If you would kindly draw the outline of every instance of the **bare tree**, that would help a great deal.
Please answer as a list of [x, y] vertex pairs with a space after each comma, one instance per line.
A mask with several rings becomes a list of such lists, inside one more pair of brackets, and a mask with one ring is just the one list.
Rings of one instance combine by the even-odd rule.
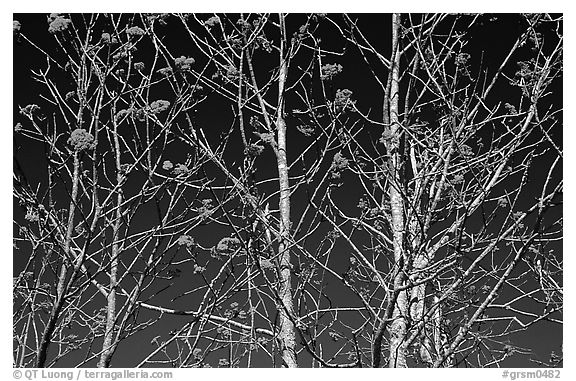
[[[557, 256], [547, 254], [547, 243], [562, 238], [559, 218], [545, 218], [545, 213], [558, 202], [563, 185], [556, 179], [562, 154], [548, 133], [557, 127], [561, 108], [549, 106], [550, 87], [561, 72], [562, 36], [553, 34], [542, 40], [539, 28], [557, 28], [556, 20], [547, 15], [526, 15], [523, 31], [491, 72], [481, 67], [474, 76], [474, 62], [466, 51], [467, 35], [459, 31], [473, 26], [480, 16], [456, 17], [441, 15], [419, 16], [394, 15], [392, 23], [392, 50], [387, 77], [377, 81], [384, 84], [383, 154], [370, 159], [370, 171], [356, 169], [361, 181], [367, 185], [376, 181], [368, 195], [367, 207], [375, 207], [384, 212], [381, 221], [389, 232], [390, 242], [382, 241], [394, 254], [392, 286], [384, 302], [388, 306], [374, 338], [373, 365], [378, 366], [381, 360], [381, 338], [389, 325], [390, 336], [388, 366], [406, 368], [410, 347], [417, 347], [415, 360], [431, 366], [456, 365], [456, 360], [477, 365], [494, 364], [510, 354], [497, 355], [490, 342], [499, 342], [497, 338], [551, 317], [555, 310], [538, 313], [534, 304], [516, 309], [526, 298], [539, 305], [548, 291], [534, 280], [540, 277], [534, 269], [541, 256], [555, 263]], [[520, 68], [514, 74], [509, 67], [515, 65], [513, 58], [524, 45], [530, 45], [534, 58], [518, 64]], [[520, 88], [510, 95], [512, 104], [491, 93], [503, 81]], [[545, 157], [550, 167], [540, 173], [531, 164], [537, 157]], [[531, 184], [539, 190], [533, 205], [526, 202]], [[510, 315], [496, 316], [498, 310], [515, 311]], [[553, 287], [557, 299], [561, 294], [561, 287]], [[466, 359], [473, 353], [480, 357], [472, 361]], [[522, 290], [524, 295], [517, 296], [512, 290]], [[405, 78], [404, 88], [398, 81]]]
[[[557, 96], [562, 74], [562, 17], [548, 14], [507, 15], [374, 15], [387, 29], [365, 22], [371, 16], [279, 14], [201, 15], [190, 14], [88, 15], [51, 14], [41, 32], [15, 20], [14, 33], [21, 49], [44, 59], [29, 65], [39, 96], [20, 97], [15, 132], [14, 196], [23, 210], [15, 215], [15, 255], [18, 268], [14, 281], [14, 366], [161, 366], [412, 367], [498, 366], [513, 355], [524, 356], [542, 367], [562, 363], [557, 354], [545, 361], [513, 340], [544, 321], [562, 327], [562, 254], [555, 252], [562, 240], [562, 146], [561, 142], [562, 106]], [[481, 32], [505, 27], [499, 20], [518, 24], [507, 41], [488, 47]], [[139, 341], [135, 363], [126, 363], [126, 345]], [[34, 169], [28, 160], [36, 149]]]

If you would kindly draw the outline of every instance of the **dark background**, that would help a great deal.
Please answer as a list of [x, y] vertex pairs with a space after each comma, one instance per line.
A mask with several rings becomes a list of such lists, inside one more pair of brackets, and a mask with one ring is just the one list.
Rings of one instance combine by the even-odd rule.
[[[515, 39], [521, 24], [517, 15], [498, 15], [497, 21], [490, 21], [494, 15], [485, 15], [485, 22], [470, 31], [472, 38], [467, 48], [472, 57], [482, 57], [486, 66], [490, 69], [502, 59]], [[359, 57], [353, 46], [348, 46], [344, 55], [328, 62], [339, 62], [345, 68], [337, 83], [338, 88], [348, 88], [354, 92], [354, 98], [362, 110], [371, 109], [370, 116], [381, 115], [381, 89], [374, 83], [368, 67]], [[19, 113], [19, 108], [31, 103], [41, 104], [37, 95], [46, 91], [31, 79], [30, 71], [46, 64], [43, 55], [27, 43], [15, 41], [13, 47], [14, 80], [13, 105], [14, 124], [24, 119]], [[121, 342], [111, 366], [133, 366], [152, 348], [149, 340], [158, 335], [163, 335], [184, 323], [189, 318], [176, 316], [164, 316], [161, 325], [155, 325], [143, 333]], [[552, 351], [561, 352], [562, 338], [562, 326], [541, 321], [526, 331], [510, 336], [510, 341], [515, 345], [531, 348], [533, 352], [532, 358], [545, 362]], [[33, 184], [41, 184], [46, 177], [43, 145], [13, 134], [14, 156], [29, 182]], [[231, 125], [232, 110], [222, 107], [221, 100], [216, 96], [199, 105], [197, 123], [207, 132], [209, 140], [215, 145]], [[46, 14], [15, 14], [13, 19], [22, 22], [22, 32], [39, 46], [51, 52], [57, 50], [53, 37], [47, 32]], [[360, 28], [384, 56], [389, 56], [389, 38], [377, 38], [382, 34], [387, 35], [390, 28], [390, 15], [374, 14], [357, 15]], [[195, 301], [182, 298], [175, 301], [169, 300], [186, 289], [186, 282], [179, 282], [150, 302], [170, 308], [194, 309]], [[346, 212], [354, 211], [362, 192], [358, 185], [348, 183], [346, 188], [335, 192], [334, 197]], [[165, 27], [165, 42], [175, 54], [193, 55], [193, 48], [180, 43], [177, 37], [181, 31], [176, 23], [170, 23]], [[219, 239], [229, 233], [228, 229], [208, 226], [199, 231], [197, 238], [202, 246], [211, 247], [218, 243]], [[257, 162], [259, 176], [271, 178], [275, 172], [275, 158], [268, 148]], [[288, 136], [288, 156], [290, 164], [297, 157], [303, 137], [289, 123]], [[340, 297], [334, 301], [338, 306], [353, 306], [357, 302], [344, 286], [334, 283], [334, 294]], [[230, 144], [226, 156], [230, 168], [238, 167], [242, 149], [241, 144]], [[500, 365], [509, 367], [534, 366], [528, 360], [529, 356], [514, 355], [508, 358]], [[306, 206], [305, 196], [301, 193], [294, 196], [292, 203], [292, 216], [299, 216]], [[537, 184], [539, 178], [548, 167], [550, 163], [545, 156], [541, 161], [535, 161], [532, 173]], [[14, 276], [18, 275], [27, 260], [21, 249], [19, 253], [14, 253]], [[508, 100], [518, 96], [509, 88], [504, 86], [494, 91], [495, 97]], [[23, 221], [25, 212], [14, 199], [13, 212], [15, 221]], [[329, 29], [320, 28], [318, 34], [329, 48], [332, 40]], [[167, 154], [167, 159], [176, 162], [183, 160], [187, 154], [174, 150]], [[562, 87], [549, 98], [551, 103], [562, 104]], [[336, 262], [333, 267], [345, 271], [347, 258], [342, 248], [342, 263]], [[147, 228], [146, 207], [140, 220], [143, 226], [133, 226], [136, 230]], [[554, 132], [554, 140], [562, 148], [562, 128]], [[326, 340], [324, 344], [326, 353], [340, 344]], [[355, 314], [342, 314], [343, 321], [353, 321], [359, 317]], [[230, 137], [231, 141], [241, 143], [237, 127]], [[562, 256], [562, 246], [559, 241], [554, 247], [556, 255]], [[310, 238], [309, 247], [317, 246], [320, 236]], [[305, 366], [310, 357], [304, 352], [299, 360]], [[375, 125], [373, 135], [364, 137], [373, 139], [381, 133]], [[292, 19], [294, 23], [288, 26], [294, 30], [299, 26], [297, 19]], [[560, 218], [562, 210], [558, 209], [550, 218]], [[262, 60], [262, 65], [273, 67], [275, 63]], [[341, 41], [334, 41], [334, 49], [341, 49]], [[526, 196], [526, 206], [533, 202], [533, 197]], [[256, 365], [267, 366], [267, 362], [262, 359]], [[57, 366], [68, 366], [67, 361], [61, 361]], [[154, 313], [143, 311], [143, 318]], [[268, 192], [272, 193], [277, 185], [273, 184]], [[211, 365], [216, 366], [218, 361], [216, 356]], [[479, 66], [480, 62], [474, 61], [471, 66]], [[274, 197], [270, 199], [272, 205], [278, 199]], [[158, 93], [156, 99], [162, 99], [162, 94]], [[292, 108], [289, 98], [287, 109]], [[534, 186], [536, 193], [540, 187]], [[323, 233], [329, 229], [327, 224]], [[18, 232], [15, 226], [14, 235]]]

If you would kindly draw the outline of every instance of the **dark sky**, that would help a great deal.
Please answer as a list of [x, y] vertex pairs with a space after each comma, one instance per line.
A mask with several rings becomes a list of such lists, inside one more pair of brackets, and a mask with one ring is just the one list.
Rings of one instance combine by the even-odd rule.
[[[515, 39], [519, 29], [518, 16], [485, 15], [481, 24], [470, 30], [471, 40], [466, 49], [474, 59], [471, 65], [472, 72], [480, 65], [479, 56], [490, 71], [501, 60]], [[343, 56], [327, 58], [326, 62], [338, 62], [345, 68], [334, 87], [352, 89], [359, 108], [374, 118], [382, 113], [382, 93], [354, 46], [347, 46]], [[46, 65], [42, 55], [24, 40], [13, 44], [14, 83], [13, 102], [14, 124], [25, 119], [19, 115], [19, 108], [31, 103], [40, 103], [38, 95], [45, 91], [30, 78], [30, 70]], [[122, 342], [112, 362], [112, 366], [134, 366], [151, 349], [150, 340], [157, 335], [167, 336], [168, 332], [181, 326], [189, 318], [178, 316], [170, 316], [146, 331]], [[515, 345], [532, 348], [536, 359], [547, 361], [551, 351], [560, 352], [563, 329], [556, 324], [543, 322], [510, 338]], [[206, 132], [209, 141], [216, 146], [231, 126], [233, 114], [229, 105], [223, 106], [222, 99], [214, 94], [198, 107], [196, 123]], [[33, 185], [40, 184], [46, 179], [45, 147], [14, 134], [14, 155], [26, 177]], [[21, 22], [23, 34], [45, 50], [61, 57], [53, 38], [47, 31], [46, 14], [15, 14], [14, 19]], [[358, 24], [369, 40], [374, 41], [374, 47], [386, 57], [390, 55], [389, 38], [378, 38], [382, 34], [388, 36], [390, 25], [389, 14], [358, 15]], [[185, 297], [174, 301], [170, 299], [188, 289], [189, 285], [181, 279], [150, 302], [170, 308], [194, 309], [200, 301]], [[352, 181], [350, 174], [343, 174], [346, 187], [334, 191], [334, 199], [340, 203], [343, 211], [353, 213], [362, 194], [360, 186]], [[182, 32], [170, 22], [164, 29], [166, 45], [174, 56], [195, 54], [193, 48], [174, 37]], [[208, 226], [195, 231], [198, 242], [205, 247], [216, 245], [221, 237], [231, 232], [229, 228]], [[328, 284], [338, 306], [358, 306], [358, 300], [342, 285], [333, 279]], [[239, 132], [235, 127], [229, 138], [231, 143], [224, 157], [231, 168], [240, 165], [239, 159], [242, 150]], [[271, 177], [275, 170], [275, 158], [268, 148], [258, 160], [259, 171], [256, 180]], [[294, 161], [298, 152], [310, 142], [294, 129], [288, 129], [289, 161]], [[332, 36], [330, 28], [321, 26], [318, 31], [327, 49], [341, 49], [342, 42]], [[349, 250], [342, 244], [335, 249], [337, 259], [332, 267], [342, 273], [346, 271]], [[135, 231], [147, 229], [154, 209], [151, 205], [142, 209], [133, 227]], [[292, 199], [292, 216], [299, 216], [307, 206], [306, 193], [300, 192]], [[544, 156], [534, 163], [533, 176], [537, 185], [543, 170], [548, 168], [552, 156]], [[535, 366], [524, 356], [511, 356], [500, 365], [510, 367], [524, 367]], [[187, 154], [175, 149], [165, 153], [164, 158], [176, 163], [185, 160]], [[306, 245], [311, 248], [316, 247], [329, 226], [324, 223], [316, 235], [310, 237]], [[14, 277], [19, 274], [28, 258], [14, 252]], [[505, 85], [495, 91], [495, 97], [513, 99], [516, 95]], [[13, 200], [14, 219], [22, 223], [26, 211]], [[341, 315], [342, 323], [358, 324], [358, 313]], [[363, 140], [380, 136], [380, 130], [375, 126], [366, 130]], [[560, 86], [550, 98], [550, 103], [562, 103], [562, 89]], [[325, 353], [335, 350], [340, 345], [324, 339]], [[555, 130], [554, 140], [562, 149], [562, 128]], [[127, 195], [139, 192], [137, 179], [126, 191]], [[526, 206], [534, 201], [528, 191], [520, 205]], [[139, 318], [143, 320], [158, 315], [144, 310]], [[146, 55], [146, 49], [139, 49], [140, 59], [150, 61], [152, 57]], [[274, 67], [275, 63], [262, 58], [261, 68]], [[562, 256], [562, 246], [560, 242], [553, 246], [557, 255]], [[309, 364], [310, 358], [306, 353], [301, 356], [302, 366]], [[287, 109], [296, 108], [297, 100], [288, 99]], [[553, 220], [561, 217], [561, 207], [548, 218]], [[275, 184], [260, 190], [269, 194], [277, 188]], [[292, 31], [299, 26], [298, 17], [288, 26]], [[72, 358], [57, 364], [61, 366], [73, 364], [76, 359]], [[256, 356], [256, 366], [270, 364]], [[162, 92], [157, 92], [152, 99], [162, 99]], [[219, 355], [210, 360], [213, 366], [217, 364]], [[222, 179], [215, 173], [208, 173], [208, 177]], [[197, 195], [198, 200], [210, 195], [205, 193]], [[272, 206], [278, 198], [271, 197]], [[184, 268], [180, 269], [185, 273], [192, 270]], [[295, 172], [302, 171], [295, 164]], [[208, 252], [203, 252], [204, 257], [208, 258]]]

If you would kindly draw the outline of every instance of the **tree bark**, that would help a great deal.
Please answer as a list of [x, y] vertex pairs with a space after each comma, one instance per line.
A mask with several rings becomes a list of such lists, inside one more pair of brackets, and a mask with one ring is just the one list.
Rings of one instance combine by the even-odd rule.
[[284, 89], [288, 71], [285, 53], [286, 34], [284, 20], [284, 15], [280, 14], [280, 24], [282, 33], [280, 55], [280, 66], [278, 84], [278, 108], [276, 124], [277, 132], [277, 162], [279, 177], [280, 198], [279, 202], [280, 218], [279, 241], [279, 296], [282, 304], [279, 308], [280, 326], [278, 337], [283, 362], [286, 367], [297, 367], [294, 325], [289, 315], [293, 315], [293, 308], [291, 282], [291, 272], [289, 243], [290, 233], [290, 194], [286, 148], [286, 124], [284, 118]]
[[109, 292], [107, 298], [107, 311], [105, 331], [101, 355], [97, 366], [100, 368], [108, 368], [117, 343], [114, 337], [116, 322], [116, 298], [117, 274], [119, 262], [118, 258], [119, 252], [119, 246], [118, 242], [121, 224], [122, 213], [121, 209], [122, 203], [122, 184], [124, 180], [124, 176], [121, 169], [120, 150], [120, 145], [118, 137], [117, 124], [114, 124], [114, 140], [116, 155], [117, 187], [118, 187], [115, 213], [112, 236], [112, 246], [110, 260]]
[[[399, 88], [399, 67], [400, 55], [398, 45], [400, 22], [400, 14], [392, 14], [392, 44], [393, 48], [391, 66], [391, 78], [388, 98], [389, 126], [392, 138], [388, 148], [390, 159], [390, 180], [389, 192], [392, 222], [394, 258], [396, 270], [395, 288], [403, 286], [402, 275], [405, 255], [403, 246], [404, 238], [404, 202], [400, 188], [403, 181], [401, 174], [402, 158], [400, 152], [400, 140], [398, 135], [399, 125], [398, 110]], [[407, 330], [407, 324], [408, 302], [407, 293], [404, 291], [399, 293], [395, 303], [392, 318], [392, 322], [389, 329], [390, 337], [389, 367], [407, 367], [405, 349], [402, 344], [405, 338]]]
[[[42, 368], [46, 366], [47, 354], [55, 328], [65, 302], [66, 282], [66, 278], [68, 274], [68, 268], [66, 262], [66, 258], [63, 257], [60, 272], [58, 278], [58, 282], [56, 291], [57, 297], [53, 305], [50, 316], [43, 333], [37, 355], [36, 368]], [[69, 210], [64, 247], [64, 256], [69, 255], [70, 259], [74, 257], [71, 250], [71, 244], [78, 191], [80, 164], [79, 153], [77, 150], [74, 154], [74, 164], [72, 190], [69, 206]]]

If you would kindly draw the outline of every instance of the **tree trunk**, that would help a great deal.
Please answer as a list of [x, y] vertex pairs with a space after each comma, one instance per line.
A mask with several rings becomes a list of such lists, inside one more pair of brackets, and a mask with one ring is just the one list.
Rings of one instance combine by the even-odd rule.
[[[393, 242], [395, 265], [397, 273], [394, 288], [403, 286], [402, 278], [403, 266], [405, 265], [403, 244], [404, 238], [404, 202], [400, 189], [403, 183], [401, 175], [402, 158], [400, 154], [400, 140], [398, 136], [399, 124], [398, 112], [399, 72], [400, 55], [398, 45], [400, 22], [400, 15], [395, 13], [392, 17], [392, 44], [393, 48], [391, 66], [391, 78], [388, 98], [389, 126], [392, 138], [388, 148], [390, 159], [390, 180], [389, 192], [392, 220]], [[389, 367], [407, 367], [405, 349], [402, 344], [406, 336], [407, 328], [408, 301], [406, 292], [400, 292], [394, 306], [393, 319], [389, 329], [390, 337]]]
[[[47, 358], [47, 354], [56, 325], [65, 302], [66, 282], [66, 278], [68, 273], [67, 269], [66, 258], [63, 257], [60, 272], [58, 278], [58, 282], [56, 291], [57, 297], [53, 305], [50, 316], [43, 333], [39, 348], [38, 347], [36, 367], [41, 368], [45, 367]], [[78, 187], [80, 166], [79, 152], [74, 152], [74, 159], [73, 180], [71, 197], [69, 205], [69, 212], [67, 224], [66, 233], [64, 244], [64, 256], [69, 255], [70, 259], [74, 257], [71, 251], [71, 244], [78, 191]]]
[[277, 155], [277, 162], [279, 177], [280, 198], [279, 202], [280, 218], [279, 241], [279, 278], [280, 283], [279, 294], [282, 304], [279, 308], [280, 326], [278, 337], [282, 358], [286, 367], [297, 367], [295, 344], [295, 336], [294, 325], [289, 315], [293, 315], [293, 309], [291, 283], [290, 247], [290, 195], [286, 149], [286, 124], [284, 118], [284, 88], [287, 75], [287, 62], [284, 54], [286, 38], [284, 19], [284, 15], [280, 15], [280, 22], [282, 33], [282, 39], [280, 53], [279, 90], [278, 99], [278, 112], [276, 121], [278, 150]]
[[121, 169], [121, 163], [120, 156], [121, 154], [116, 123], [114, 129], [114, 142], [116, 151], [117, 191], [117, 195], [115, 216], [115, 220], [113, 225], [112, 244], [110, 263], [109, 291], [107, 299], [107, 311], [105, 332], [101, 355], [97, 366], [101, 368], [108, 368], [117, 343], [114, 339], [116, 320], [116, 295], [119, 247], [118, 243], [121, 224], [122, 213], [121, 209], [122, 201], [122, 184], [124, 180], [124, 176]]

